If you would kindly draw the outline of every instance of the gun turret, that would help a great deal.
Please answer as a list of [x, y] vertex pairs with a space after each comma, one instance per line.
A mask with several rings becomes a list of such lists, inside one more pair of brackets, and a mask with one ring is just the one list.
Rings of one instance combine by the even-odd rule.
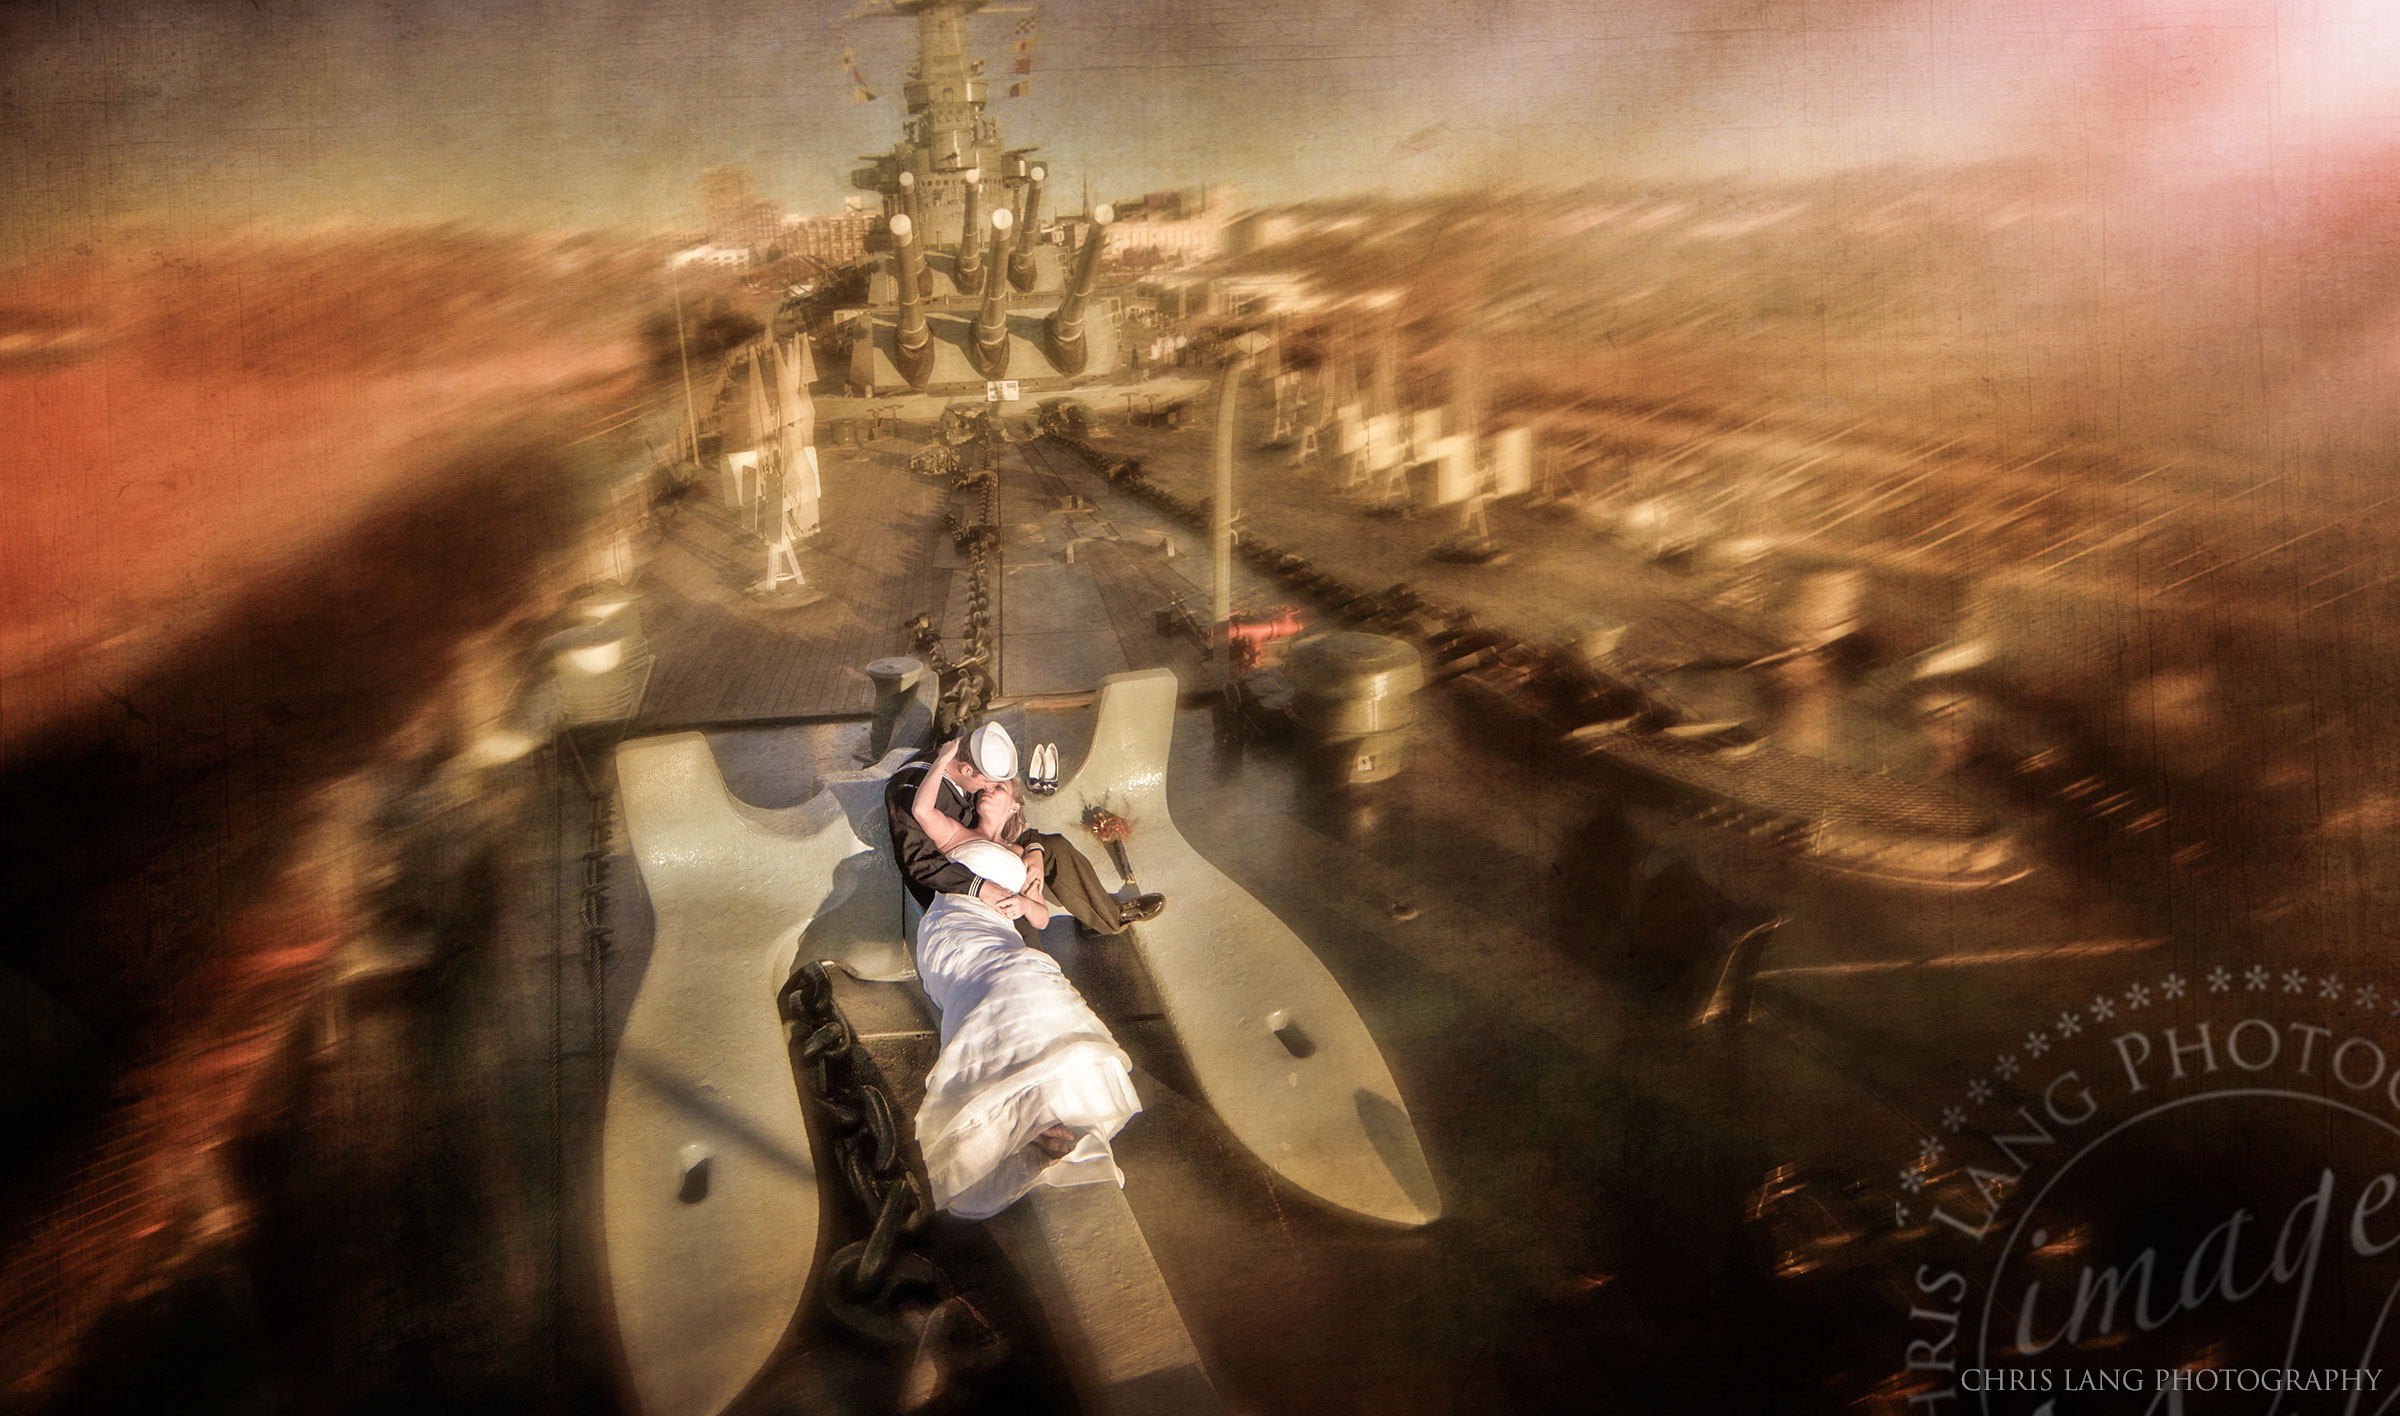
[[1029, 169], [1023, 211], [1019, 217], [1016, 243], [1007, 261], [1008, 281], [1020, 292], [1031, 293], [1035, 288], [1037, 273], [1032, 250], [1039, 234], [1041, 198], [1046, 167], [1036, 164]]
[[899, 315], [895, 336], [894, 365], [911, 387], [922, 386], [933, 365], [933, 345], [923, 306], [924, 272], [923, 253], [915, 237], [915, 223], [907, 212], [892, 215], [889, 225], [896, 250]]
[[955, 286], [961, 295], [970, 295], [980, 292], [983, 283], [981, 190], [979, 170], [970, 168], [962, 174], [964, 182], [964, 216], [955, 265]]
[[1005, 206], [990, 213], [991, 236], [988, 277], [984, 284], [983, 301], [975, 323], [969, 355], [976, 369], [988, 379], [1001, 379], [1007, 371], [1010, 350], [1007, 323], [1007, 281], [1002, 277], [1013, 216]]
[[1104, 244], [1106, 225], [1113, 220], [1113, 209], [1105, 203], [1093, 209], [1089, 229], [1076, 253], [1074, 267], [1061, 301], [1045, 320], [1045, 347], [1051, 362], [1060, 373], [1071, 377], [1083, 372], [1089, 355], [1084, 333], [1084, 310]]

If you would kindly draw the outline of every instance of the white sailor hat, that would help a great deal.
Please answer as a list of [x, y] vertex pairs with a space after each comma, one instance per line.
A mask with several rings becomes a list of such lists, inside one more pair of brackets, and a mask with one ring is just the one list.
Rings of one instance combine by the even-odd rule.
[[969, 760], [986, 776], [1003, 781], [1013, 779], [1017, 772], [1018, 756], [1014, 742], [1007, 730], [999, 723], [990, 722], [976, 729], [967, 737], [966, 750]]

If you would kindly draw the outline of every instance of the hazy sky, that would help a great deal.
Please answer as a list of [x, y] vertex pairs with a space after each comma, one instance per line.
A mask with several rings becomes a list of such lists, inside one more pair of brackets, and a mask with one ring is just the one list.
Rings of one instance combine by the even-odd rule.
[[[1905, 160], [1959, 161], [2026, 153], [2070, 161], [2258, 165], [2340, 134], [2388, 142], [2400, 104], [2400, 5], [2383, 0], [1497, 0], [1049, 0], [1041, 5], [1037, 94], [993, 105], [1011, 144], [1042, 146], [1069, 194], [1087, 176], [1098, 196], [1225, 180], [1260, 202], [1339, 192], [1610, 175], [1779, 177]], [[511, 226], [656, 228], [693, 217], [695, 174], [714, 162], [750, 166], [765, 194], [799, 211], [838, 205], [852, 158], [893, 144], [914, 25], [889, 19], [850, 20], [847, 32], [880, 101], [854, 105], [838, 61], [848, 4], [803, 0], [58, 0], [0, 7], [0, 259], [127, 220], [203, 227], [227, 221], [458, 219]], [[978, 46], [997, 71], [1012, 15], [977, 20]]]

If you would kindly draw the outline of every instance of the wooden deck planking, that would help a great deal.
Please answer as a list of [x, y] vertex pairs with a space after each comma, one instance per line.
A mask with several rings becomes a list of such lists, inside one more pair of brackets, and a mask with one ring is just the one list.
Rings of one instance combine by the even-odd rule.
[[[1058, 520], [1061, 542], [1072, 541], [1078, 569], [1094, 587], [1108, 625], [1132, 670], [1165, 666], [1192, 683], [1205, 668], [1205, 657], [1188, 635], [1158, 633], [1154, 614], [1194, 587], [1156, 548], [1113, 538], [1127, 513], [1138, 511], [1138, 505], [1064, 453], [1025, 447], [1022, 463], [1030, 475], [1022, 477], [1013, 497], [1004, 481], [1004, 515], [1014, 510], [1020, 519]], [[1090, 511], [1066, 512], [1059, 508], [1071, 495], [1093, 504]]]
[[[825, 530], [802, 550], [802, 567], [819, 599], [799, 607], [752, 599], [744, 592], [765, 558], [729, 510], [711, 502], [685, 506], [643, 575], [644, 609], [658, 662], [632, 731], [646, 733], [681, 725], [869, 712], [872, 688], [858, 670], [874, 658], [906, 651], [900, 626], [915, 613], [935, 613], [942, 629], [956, 635], [957, 586], [965, 574], [948, 544], [941, 515], [952, 494], [947, 484], [910, 475], [891, 458], [831, 457], [826, 464]], [[1186, 636], [1158, 634], [1154, 614], [1191, 585], [1155, 548], [1111, 539], [1112, 513], [1129, 509], [1103, 485], [1013, 458], [1003, 483], [1003, 518], [1014, 552], [1041, 560], [1074, 539], [1074, 575], [1092, 585], [1103, 613], [1092, 626], [1115, 640], [1132, 668], [1167, 667], [1191, 679], [1203, 671], [1206, 658]], [[1102, 511], [1068, 513], [1060, 505], [1069, 491], [1098, 496]], [[1005, 592], [998, 607], [1005, 631], [1011, 607]]]
[[764, 568], [764, 549], [742, 534], [727, 509], [706, 503], [683, 507], [639, 580], [657, 666], [632, 730], [639, 734], [687, 724], [869, 712], [872, 687], [857, 670], [871, 659], [905, 651], [901, 625], [915, 613], [937, 611], [947, 572], [936, 565], [945, 488], [878, 457], [826, 457], [823, 530], [800, 550], [801, 567], [818, 599], [802, 605], [752, 599], [745, 590]]
[[1204, 665], [1197, 643], [1180, 631], [1162, 635], [1157, 629], [1156, 612], [1167, 607], [1175, 596], [1189, 588], [1166, 565], [1158, 550], [1122, 542], [1085, 542], [1078, 563], [1089, 565], [1104, 608], [1132, 669], [1170, 668], [1189, 681]]

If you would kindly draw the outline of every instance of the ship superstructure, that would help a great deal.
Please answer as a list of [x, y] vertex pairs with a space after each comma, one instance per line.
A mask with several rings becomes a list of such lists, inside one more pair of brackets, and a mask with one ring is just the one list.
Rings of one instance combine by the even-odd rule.
[[852, 173], [853, 184], [880, 196], [885, 217], [872, 243], [878, 252], [864, 303], [835, 313], [834, 343], [849, 391], [862, 395], [982, 392], [989, 384], [1014, 383], [1021, 389], [1053, 389], [1110, 375], [1118, 361], [1113, 322], [1092, 316], [1091, 291], [1111, 214], [1105, 205], [1091, 212], [1080, 247], [1071, 252], [1046, 240], [1042, 209], [1049, 172], [1030, 148], [1008, 149], [988, 111], [983, 63], [972, 55], [969, 19], [986, 0], [897, 0], [893, 10], [917, 21], [918, 61], [904, 90], [907, 115], [901, 143]]

